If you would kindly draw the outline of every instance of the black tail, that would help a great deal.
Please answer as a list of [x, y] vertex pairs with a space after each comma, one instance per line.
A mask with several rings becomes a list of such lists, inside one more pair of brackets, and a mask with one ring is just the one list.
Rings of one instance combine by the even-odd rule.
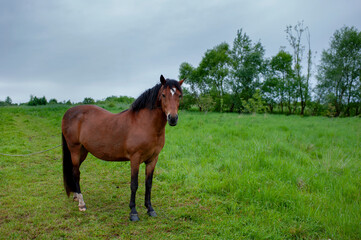
[[63, 134], [62, 135], [62, 140], [63, 160], [63, 177], [64, 185], [68, 198], [71, 192], [76, 192], [76, 185], [73, 176], [73, 166], [70, 152], [68, 148], [67, 143]]

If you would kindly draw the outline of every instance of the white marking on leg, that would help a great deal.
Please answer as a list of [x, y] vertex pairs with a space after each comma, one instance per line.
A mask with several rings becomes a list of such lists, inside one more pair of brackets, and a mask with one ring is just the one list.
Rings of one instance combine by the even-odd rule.
[[78, 206], [80, 211], [84, 211], [86, 210], [86, 206], [84, 201], [83, 198], [82, 194], [80, 192], [78, 195], [77, 193], [77, 197], [79, 201], [79, 202]]

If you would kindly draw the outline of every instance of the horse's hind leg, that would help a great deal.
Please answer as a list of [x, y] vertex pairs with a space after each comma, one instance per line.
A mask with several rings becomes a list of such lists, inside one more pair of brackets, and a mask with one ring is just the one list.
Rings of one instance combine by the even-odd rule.
[[76, 190], [74, 194], [74, 201], [78, 201], [78, 206], [80, 211], [85, 211], [86, 209], [86, 205], [84, 201], [83, 196], [80, 189], [80, 171], [79, 169], [81, 164], [85, 159], [88, 153], [86, 149], [80, 145], [77, 146], [71, 150], [71, 155], [73, 166], [73, 176], [75, 184]]

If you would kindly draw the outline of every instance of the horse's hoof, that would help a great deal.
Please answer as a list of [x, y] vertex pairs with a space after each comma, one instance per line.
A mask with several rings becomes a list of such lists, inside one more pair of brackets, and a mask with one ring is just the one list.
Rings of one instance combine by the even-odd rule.
[[79, 211], [86, 211], [86, 205], [82, 205], [84, 206], [79, 206]]
[[149, 214], [148, 215], [151, 217], [157, 217], [157, 215], [155, 211], [151, 211], [147, 213]]
[[138, 214], [130, 214], [130, 221], [135, 222], [135, 221], [139, 221], [140, 220], [138, 216]]

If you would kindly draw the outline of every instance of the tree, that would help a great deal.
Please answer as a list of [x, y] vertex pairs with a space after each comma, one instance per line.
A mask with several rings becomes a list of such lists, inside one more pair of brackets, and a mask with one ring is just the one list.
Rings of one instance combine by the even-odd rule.
[[197, 106], [200, 107], [199, 104], [197, 104], [197, 100], [198, 100], [197, 96], [190, 92], [188, 88], [182, 86], [182, 92], [183, 90], [182, 99], [180, 102], [180, 106], [179, 107], [180, 109], [184, 109], [188, 110], [192, 108], [195, 105], [199, 105]]
[[87, 97], [85, 99], [84, 97], [83, 104], [94, 104], [95, 102], [93, 98]]
[[281, 49], [276, 56], [272, 57], [270, 63], [269, 62], [270, 67], [268, 76], [263, 84], [262, 88], [265, 96], [273, 97], [273, 101], [279, 104], [282, 113], [283, 111], [284, 104], [286, 104], [290, 115], [292, 110], [290, 105], [295, 98], [295, 85], [293, 81], [292, 59], [292, 55], [281, 48]]
[[197, 74], [197, 69], [190, 64], [186, 62], [184, 62], [180, 65], [179, 72], [180, 72], [179, 79], [187, 79], [187, 80], [186, 84], [190, 86], [190, 90], [192, 93], [196, 93], [198, 94], [203, 91], [202, 83], [201, 80]]
[[0, 106], [11, 106], [12, 104], [12, 100], [8, 95], [5, 101], [0, 101]]
[[190, 89], [186, 88], [188, 87], [183, 87], [183, 99], [184, 107], [189, 107], [189, 109], [192, 105], [196, 105], [198, 106], [200, 111], [202, 111], [202, 107], [203, 105], [201, 101], [201, 96], [207, 95], [209, 94], [209, 90], [206, 85], [203, 78], [202, 79], [199, 73], [199, 69], [194, 67], [190, 64], [186, 62], [183, 62], [180, 66], [179, 73], [180, 71], [179, 79], [187, 79], [186, 84], [190, 86]]
[[6, 104], [8, 105], [12, 105], [12, 100], [8, 95], [5, 101]]
[[331, 103], [335, 110], [335, 116], [339, 116], [343, 111], [345, 115], [349, 116], [352, 105], [355, 110], [355, 113], [358, 113], [361, 102], [360, 97], [361, 82], [360, 78], [361, 72], [361, 33], [354, 27], [344, 27], [335, 32], [331, 39], [330, 48], [322, 52], [321, 63], [318, 68], [317, 81], [317, 90], [318, 94], [325, 104]]
[[[269, 110], [272, 114], [275, 105], [276, 105], [280, 98], [279, 87], [279, 79], [278, 79], [275, 77], [269, 76], [271, 77], [267, 77], [265, 81], [263, 83], [261, 88], [264, 96], [265, 101], [269, 108]], [[281, 108], [283, 112], [283, 107], [281, 107]]]
[[204, 84], [212, 93], [212, 91], [217, 95], [214, 97], [219, 98], [219, 109], [222, 113], [223, 109], [223, 98], [225, 91], [226, 86], [227, 88], [227, 79], [229, 71], [230, 59], [229, 45], [226, 43], [222, 43], [212, 48], [214, 49], [207, 50], [197, 70], [199, 76], [201, 80]]
[[47, 103], [47, 101], [44, 95], [42, 98], [39, 98], [35, 96], [31, 95], [30, 98], [30, 99], [28, 103], [29, 106], [46, 105]]
[[[303, 22], [299, 22], [299, 23], [292, 27], [291, 25], [286, 27], [286, 33], [287, 33], [286, 37], [289, 43], [293, 50], [293, 61], [294, 79], [297, 92], [297, 96], [300, 100], [301, 106], [301, 115], [303, 115], [305, 110], [306, 104], [310, 97], [310, 87], [309, 80], [311, 75], [312, 53], [310, 46], [310, 36], [308, 28], [303, 26]], [[307, 75], [303, 77], [302, 70], [302, 63], [303, 55], [306, 47], [302, 44], [302, 36], [305, 31], [307, 35], [308, 46], [307, 61], [308, 66], [307, 67]]]
[[260, 42], [253, 44], [249, 36], [242, 32], [242, 29], [237, 31], [237, 35], [233, 43], [233, 47], [231, 52], [232, 64], [231, 75], [232, 77], [231, 86], [234, 102], [233, 100], [234, 107], [240, 111], [242, 106], [241, 98], [246, 101], [250, 98], [255, 94], [256, 90], [260, 85], [260, 77], [264, 69], [264, 49]]

